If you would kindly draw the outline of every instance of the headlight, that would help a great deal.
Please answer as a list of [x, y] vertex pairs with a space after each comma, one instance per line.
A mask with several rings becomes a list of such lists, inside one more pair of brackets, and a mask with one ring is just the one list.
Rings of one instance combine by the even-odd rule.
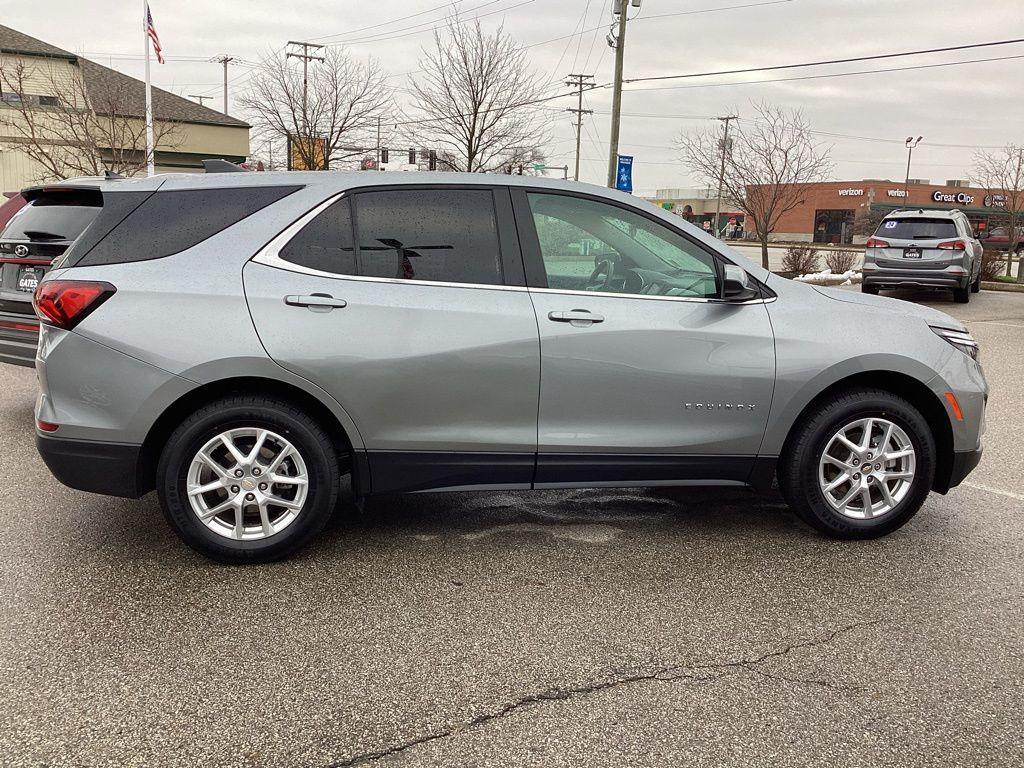
[[979, 360], [979, 345], [969, 332], [956, 331], [944, 328], [932, 327], [932, 331], [968, 356], [975, 360]]

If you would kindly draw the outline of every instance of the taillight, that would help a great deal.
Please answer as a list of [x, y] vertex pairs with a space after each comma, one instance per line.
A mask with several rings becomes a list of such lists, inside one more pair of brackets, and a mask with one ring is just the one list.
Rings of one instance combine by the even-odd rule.
[[37, 420], [37, 426], [40, 431], [52, 433], [59, 429], [59, 425], [54, 423], [48, 422], [41, 420]]
[[953, 240], [951, 241], [945, 241], [938, 244], [936, 248], [947, 250], [966, 250], [966, 243], [961, 240]]
[[876, 238], [872, 237], [867, 240], [865, 244], [866, 248], [885, 248], [890, 247], [889, 242]]
[[104, 282], [65, 280], [43, 281], [38, 285], [33, 298], [33, 304], [36, 315], [45, 323], [68, 330], [74, 327], [112, 295], [116, 292], [114, 285]]

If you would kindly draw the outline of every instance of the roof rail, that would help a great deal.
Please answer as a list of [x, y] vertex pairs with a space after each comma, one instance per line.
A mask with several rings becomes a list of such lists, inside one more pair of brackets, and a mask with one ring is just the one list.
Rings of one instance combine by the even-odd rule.
[[202, 163], [205, 173], [223, 173], [248, 172], [244, 168], [223, 159], [204, 159]]

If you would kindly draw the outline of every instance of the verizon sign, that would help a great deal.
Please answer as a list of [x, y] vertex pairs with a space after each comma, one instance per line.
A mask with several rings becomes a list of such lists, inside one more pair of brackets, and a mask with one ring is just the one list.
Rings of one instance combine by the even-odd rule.
[[897, 198], [902, 199], [907, 197], [908, 195], [907, 191], [903, 189], [889, 189], [886, 193], [888, 198]]
[[847, 196], [856, 197], [863, 196], [865, 191], [861, 188], [846, 188], [837, 190], [840, 197], [849, 197]]

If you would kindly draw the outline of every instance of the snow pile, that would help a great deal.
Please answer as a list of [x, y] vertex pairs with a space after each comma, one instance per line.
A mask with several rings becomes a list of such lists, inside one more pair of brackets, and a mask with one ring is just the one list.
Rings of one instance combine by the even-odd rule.
[[848, 285], [859, 284], [862, 280], [862, 275], [859, 271], [849, 270], [840, 274], [833, 274], [830, 269], [826, 269], [821, 272], [806, 274], [795, 277], [794, 280], [811, 284], [831, 286], [838, 285]]

